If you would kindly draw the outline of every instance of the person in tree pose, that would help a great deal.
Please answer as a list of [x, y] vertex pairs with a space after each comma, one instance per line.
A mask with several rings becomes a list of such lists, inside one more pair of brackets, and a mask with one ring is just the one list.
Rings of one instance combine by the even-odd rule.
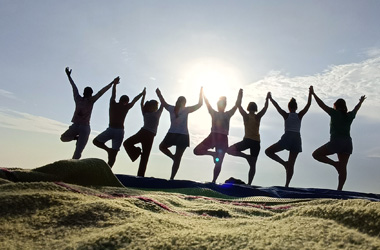
[[[105, 131], [100, 134], [93, 140], [93, 144], [98, 147], [107, 151], [108, 157], [108, 165], [112, 168], [115, 162], [118, 152], [123, 141], [124, 135], [124, 123], [126, 116], [128, 112], [134, 105], [143, 94], [145, 91], [145, 87], [143, 92], [139, 94], [129, 103], [129, 97], [126, 95], [122, 95], [119, 100], [119, 102], [116, 102], [116, 85], [120, 82], [118, 82], [113, 85], [112, 91], [112, 95], [110, 99], [109, 112], [109, 127]], [[105, 143], [110, 140], [112, 140], [112, 146], [110, 149]]]
[[119, 81], [119, 77], [117, 77], [110, 83], [100, 90], [97, 94], [93, 95], [93, 91], [91, 87], [85, 87], [83, 94], [83, 98], [79, 93], [78, 89], [71, 76], [72, 70], [66, 67], [65, 71], [68, 77], [70, 83], [72, 87], [75, 104], [75, 109], [73, 117], [71, 121], [73, 123], [68, 130], [63, 133], [60, 138], [62, 142], [68, 142], [76, 139], [76, 148], [72, 158], [75, 159], [80, 159], [83, 151], [87, 143], [91, 129], [90, 126], [90, 120], [94, 104], [113, 84], [117, 84]]
[[[296, 101], [293, 97], [288, 104], [289, 113], [280, 108], [280, 107], [270, 94], [269, 98], [272, 103], [284, 120], [285, 129], [285, 133], [278, 142], [272, 145], [265, 150], [266, 155], [275, 161], [279, 163], [285, 167], [286, 173], [286, 180], [285, 187], [289, 187], [289, 184], [292, 178], [294, 171], [294, 166], [298, 155], [302, 150], [302, 144], [300, 132], [301, 126], [301, 121], [304, 116], [307, 112], [311, 104], [312, 97], [311, 92], [312, 88], [310, 87], [309, 91], [308, 100], [306, 105], [303, 110], [298, 113], [296, 113], [298, 106]], [[284, 160], [279, 156], [275, 153], [282, 151], [283, 150], [289, 150], [289, 156], [287, 161]]]
[[[320, 162], [331, 165], [338, 171], [338, 185], [337, 190], [342, 190], [347, 177], [347, 166], [349, 158], [353, 151], [353, 146], [352, 139], [350, 135], [350, 131], [351, 125], [359, 109], [366, 98], [365, 94], [361, 97], [358, 104], [349, 113], [344, 99], [339, 99], [334, 103], [333, 108], [328, 107], [314, 92], [312, 87], [312, 94], [317, 103], [331, 118], [330, 125], [330, 141], [317, 149], [312, 154], [313, 158]], [[338, 161], [331, 160], [328, 156], [336, 153], [338, 157]]]
[[[243, 109], [241, 105], [238, 106], [239, 111], [243, 118], [244, 123], [245, 133], [243, 140], [231, 146], [227, 149], [227, 153], [234, 156], [242, 157], [246, 159], [250, 167], [248, 175], [248, 185], [251, 185], [256, 171], [256, 164], [257, 160], [260, 150], [260, 137], [259, 130], [261, 118], [263, 117], [267, 110], [268, 106], [268, 101], [270, 96], [270, 92], [268, 92], [265, 102], [264, 106], [261, 111], [256, 114], [258, 110], [256, 102], [249, 102], [247, 109], [248, 113]], [[250, 149], [250, 154], [243, 153], [242, 151], [247, 150], [245, 149]]]
[[[146, 94], [145, 88], [141, 100], [141, 110], [143, 115], [144, 125], [136, 134], [125, 140], [123, 144], [126, 151], [130, 158], [133, 162], [141, 155], [139, 167], [137, 175], [143, 177], [144, 177], [151, 150], [155, 135], [156, 135], [160, 117], [163, 109], [162, 103], [158, 109], [158, 102], [155, 100], [151, 100], [144, 103]], [[141, 143], [142, 149], [139, 147], [134, 146], [139, 143]]]
[[[209, 155], [213, 157], [215, 163], [212, 183], [215, 183], [220, 173], [224, 157], [228, 147], [228, 141], [229, 125], [231, 117], [233, 116], [238, 106], [241, 106], [242, 93], [242, 89], [240, 89], [237, 100], [235, 104], [231, 110], [224, 112], [227, 104], [226, 97], [220, 97], [217, 103], [218, 111], [215, 111], [211, 106], [208, 100], [204, 95], [205, 102], [212, 119], [212, 123], [211, 132], [208, 137], [204, 139], [201, 143], [194, 148], [194, 155]], [[215, 148], [215, 151], [211, 151], [212, 148]]]
[[[162, 96], [161, 91], [157, 88], [156, 92], [159, 99], [164, 108], [169, 112], [170, 116], [171, 124], [169, 130], [164, 139], [160, 144], [159, 148], [162, 152], [173, 160], [172, 170], [171, 174], [170, 179], [173, 180], [179, 168], [182, 156], [186, 148], [189, 147], [190, 143], [188, 127], [188, 115], [193, 112], [197, 110], [202, 106], [203, 102], [203, 87], [200, 91], [198, 104], [192, 106], [186, 107], [186, 97], [180, 96], [177, 100], [175, 106], [169, 105]], [[176, 150], [174, 154], [168, 149], [172, 146], [176, 146]]]

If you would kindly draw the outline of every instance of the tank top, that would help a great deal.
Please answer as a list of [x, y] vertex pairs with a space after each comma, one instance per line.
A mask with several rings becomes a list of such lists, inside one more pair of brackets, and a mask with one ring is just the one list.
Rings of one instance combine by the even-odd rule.
[[245, 130], [245, 134], [244, 138], [252, 139], [253, 140], [261, 142], [260, 141], [260, 136], [259, 132], [260, 120], [259, 122], [256, 118], [256, 114], [255, 114], [251, 113], [253, 114], [248, 114], [246, 121], [244, 121]]
[[285, 132], [288, 131], [300, 133], [301, 124], [301, 120], [299, 118], [297, 113], [289, 113], [288, 117], [285, 121]]

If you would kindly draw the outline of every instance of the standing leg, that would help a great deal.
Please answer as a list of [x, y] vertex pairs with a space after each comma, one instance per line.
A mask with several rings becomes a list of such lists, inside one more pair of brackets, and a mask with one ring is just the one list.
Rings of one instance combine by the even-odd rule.
[[253, 156], [249, 156], [248, 159], [247, 158], [250, 167], [248, 175], [248, 185], [251, 185], [254, 177], [255, 176], [256, 168], [257, 157]]
[[73, 156], [72, 159], [80, 159], [81, 157], [81, 155], [88, 141], [89, 136], [90, 132], [90, 126], [86, 125], [82, 125], [80, 128], [79, 136], [76, 144], [76, 148]]
[[285, 187], [289, 187], [290, 182], [292, 178], [294, 171], [295, 162], [297, 157], [299, 153], [299, 152], [290, 151], [289, 154], [288, 163], [287, 161], [285, 165], [286, 173], [286, 182]]
[[214, 168], [213, 177], [212, 183], [215, 183], [221, 171], [222, 165], [224, 158], [225, 154], [225, 150], [220, 149], [216, 149], [217, 153], [217, 157], [215, 159], [214, 157], [215, 164]]
[[138, 176], [144, 177], [151, 150], [154, 138], [153, 132], [152, 135], [146, 135], [144, 139], [142, 141], [142, 152], [141, 156], [140, 161], [138, 172]]
[[176, 149], [176, 151], [173, 157], [172, 173], [171, 174], [170, 180], [173, 180], [175, 176], [178, 171], [180, 165], [181, 159], [186, 148], [187, 147], [181, 147], [177, 146]]
[[347, 167], [348, 161], [350, 157], [350, 154], [338, 153], [339, 164], [338, 169], [338, 186], [337, 190], [342, 190], [346, 180], [347, 176]]
[[109, 149], [108, 154], [108, 165], [112, 168], [116, 160], [116, 156], [117, 156], [119, 150], [115, 149]]

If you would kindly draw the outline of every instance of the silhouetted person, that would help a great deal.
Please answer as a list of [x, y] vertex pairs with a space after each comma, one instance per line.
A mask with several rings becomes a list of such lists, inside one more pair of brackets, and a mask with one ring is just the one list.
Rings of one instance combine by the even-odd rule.
[[[137, 175], [143, 177], [144, 177], [152, 146], [154, 139], [156, 135], [160, 117], [163, 109], [162, 103], [158, 109], [158, 103], [156, 100], [152, 100], [148, 101], [144, 104], [146, 93], [144, 88], [143, 95], [141, 101], [141, 110], [143, 115], [144, 125], [136, 134], [125, 140], [123, 144], [126, 151], [132, 161], [134, 161], [141, 155], [139, 167]], [[141, 143], [142, 150], [140, 147], [137, 147], [134, 145], [139, 143]]]
[[90, 128], [90, 120], [94, 103], [109, 89], [110, 89], [113, 83], [119, 82], [119, 77], [116, 78], [110, 83], [100, 90], [97, 94], [93, 95], [93, 91], [91, 87], [85, 87], [83, 94], [83, 98], [79, 93], [78, 89], [73, 80], [71, 76], [72, 71], [68, 66], [65, 70], [73, 90], [73, 95], [75, 103], [75, 109], [74, 114], [72, 120], [72, 124], [67, 131], [64, 132], [61, 136], [61, 141], [66, 142], [74, 140], [77, 140], [76, 144], [76, 148], [72, 159], [80, 159], [82, 153], [87, 143], [91, 129]]
[[[186, 98], [181, 95], [177, 100], [175, 106], [167, 104], [162, 95], [158, 87], [156, 91], [161, 103], [170, 115], [171, 124], [169, 130], [164, 139], [159, 146], [159, 148], [162, 152], [173, 160], [172, 170], [170, 179], [173, 180], [179, 168], [182, 156], [185, 150], [190, 144], [187, 122], [189, 113], [191, 113], [197, 110], [202, 106], [203, 102], [203, 88], [201, 88], [199, 96], [199, 103], [193, 106], [186, 107]], [[176, 146], [176, 150], [174, 154], [168, 149], [172, 146]]]
[[[247, 109], [248, 113], [247, 114], [240, 104], [238, 107], [239, 111], [243, 118], [244, 123], [245, 133], [243, 140], [231, 146], [227, 149], [227, 153], [231, 155], [245, 158], [247, 160], [250, 167], [248, 175], [248, 184], [251, 185], [256, 171], [256, 164], [257, 160], [260, 150], [260, 137], [259, 130], [261, 118], [263, 117], [267, 110], [268, 106], [268, 102], [270, 95], [268, 92], [265, 102], [265, 104], [262, 110], [256, 114], [258, 110], [256, 102], [249, 102]], [[250, 149], [250, 154], [246, 154], [241, 151], [247, 150], [245, 149]]]
[[[366, 97], [365, 95], [361, 96], [358, 103], [352, 111], [348, 112], [345, 100], [343, 99], [338, 99], [334, 104], [333, 108], [328, 107], [315, 93], [312, 88], [312, 93], [317, 103], [331, 118], [330, 125], [330, 141], [324, 145], [315, 150], [312, 155], [316, 160], [333, 166], [338, 171], [338, 185], [337, 190], [342, 190], [347, 177], [347, 166], [349, 158], [353, 151], [352, 139], [350, 135], [350, 131], [351, 125], [357, 113]], [[336, 154], [338, 157], [338, 161], [335, 161], [326, 156]]]
[[[214, 110], [209, 103], [208, 99], [204, 96], [205, 102], [212, 119], [212, 123], [211, 132], [208, 137], [203, 140], [199, 145], [194, 148], [194, 155], [209, 155], [213, 157], [215, 165], [213, 174], [213, 178], [212, 182], [215, 183], [220, 173], [223, 161], [226, 151], [228, 147], [228, 141], [229, 125], [231, 117], [233, 116], [237, 108], [237, 107], [241, 105], [242, 89], [240, 89], [237, 100], [235, 104], [231, 110], [224, 112], [227, 104], [226, 97], [220, 97], [217, 103], [218, 111]], [[211, 151], [208, 149], [212, 149], [215, 148], [215, 151]]]
[[[288, 104], [289, 113], [280, 108], [276, 101], [275, 101], [270, 94], [269, 99], [275, 107], [279, 113], [284, 119], [285, 124], [285, 133], [278, 142], [274, 144], [267, 148], [265, 152], [267, 156], [284, 166], [286, 171], [286, 182], [285, 187], [288, 187], [293, 175], [295, 162], [298, 155], [302, 150], [302, 144], [300, 132], [301, 125], [301, 121], [303, 117], [307, 112], [311, 104], [311, 89], [310, 87], [307, 103], [303, 110], [298, 113], [296, 113], [298, 106], [296, 101], [293, 97]], [[288, 161], [284, 160], [275, 153], [279, 152], [283, 150], [288, 150], [289, 154]]]
[[[113, 86], [112, 91], [112, 95], [110, 99], [109, 112], [109, 127], [103, 132], [96, 137], [93, 141], [94, 145], [107, 151], [108, 155], [108, 164], [111, 168], [114, 164], [119, 150], [124, 138], [124, 123], [126, 116], [128, 112], [134, 105], [143, 94], [145, 90], [139, 94], [129, 103], [129, 97], [126, 95], [122, 95], [119, 100], [119, 102], [116, 102], [116, 86], [119, 82], [118, 80]], [[110, 149], [105, 143], [110, 140], [112, 140], [112, 146]]]

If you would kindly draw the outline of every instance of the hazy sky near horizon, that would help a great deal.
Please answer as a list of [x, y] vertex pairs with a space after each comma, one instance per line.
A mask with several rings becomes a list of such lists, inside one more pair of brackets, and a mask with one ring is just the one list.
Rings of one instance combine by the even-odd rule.
[[[73, 69], [72, 76], [81, 93], [87, 85], [97, 91], [118, 76], [122, 79], [117, 88], [117, 100], [123, 93], [132, 98], [147, 87], [147, 99], [156, 99], [155, 89], [159, 87], [168, 103], [174, 104], [178, 96], [185, 95], [188, 105], [196, 104], [201, 85], [214, 108], [218, 96], [227, 95], [228, 108], [232, 107], [240, 87], [244, 90], [243, 107], [253, 100], [262, 108], [267, 91], [271, 91], [274, 99], [285, 109], [291, 97], [296, 97], [300, 108], [305, 105], [309, 86], [313, 85], [317, 93], [330, 107], [337, 98], [345, 98], [349, 109], [353, 109], [362, 94], [368, 96], [353, 123], [351, 133], [354, 143], [354, 151], [348, 166], [348, 176], [344, 189], [380, 193], [380, 130], [380, 29], [380, 2], [375, 0], [299, 1], [209, 1], [42, 1], [0, 0], [0, 52], [2, 59], [0, 63], [0, 163], [2, 167], [35, 168], [58, 160], [71, 158], [76, 143], [62, 143], [59, 138], [71, 123], [74, 106], [71, 87], [64, 72], [66, 65]], [[302, 123], [303, 152], [298, 156], [291, 187], [314, 187], [336, 189], [338, 176], [333, 168], [313, 160], [310, 153], [329, 140], [329, 117], [313, 102]], [[192, 153], [194, 146], [209, 134], [212, 121], [204, 105], [200, 110], [189, 116], [191, 146], [186, 151], [176, 178], [211, 182], [213, 167], [212, 157], [196, 156]], [[284, 186], [285, 173], [284, 168], [264, 155], [265, 148], [278, 141], [283, 132], [283, 120], [271, 104], [261, 123], [261, 150], [257, 165], [257, 171], [253, 184], [261, 186]], [[169, 127], [169, 114], [164, 110], [145, 176], [169, 178], [172, 162], [157, 149]], [[106, 153], [92, 144], [93, 137], [108, 127], [109, 91], [95, 104], [91, 122], [92, 133], [82, 158], [95, 157], [106, 160]], [[217, 182], [223, 182], [231, 176], [247, 181], [248, 165], [243, 159], [227, 156]], [[113, 169], [114, 173], [136, 175], [139, 161], [132, 163], [122, 147]], [[125, 124], [125, 139], [137, 132], [143, 124], [139, 103], [128, 113]], [[244, 136], [242, 116], [237, 111], [231, 122], [229, 144], [236, 143]]]

